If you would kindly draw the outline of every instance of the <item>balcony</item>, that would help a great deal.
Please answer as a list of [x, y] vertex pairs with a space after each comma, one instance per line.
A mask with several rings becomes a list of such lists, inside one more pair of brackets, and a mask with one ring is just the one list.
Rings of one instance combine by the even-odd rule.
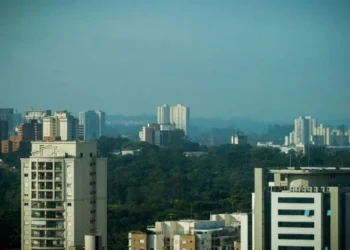
[[64, 207], [62, 202], [33, 202], [32, 205], [32, 209], [45, 210], [64, 210]]
[[60, 220], [64, 219], [63, 213], [62, 212], [58, 212], [48, 211], [47, 212], [43, 211], [33, 211], [31, 216], [33, 219], [48, 220]]
[[53, 175], [49, 173], [44, 174], [40, 173], [42, 174], [39, 174], [38, 179], [40, 181], [45, 180], [49, 180], [49, 181], [53, 180]]
[[51, 229], [64, 230], [64, 222], [62, 221], [54, 221], [36, 220], [32, 220], [31, 228], [32, 227], [34, 229]]
[[60, 240], [64, 239], [64, 232], [62, 231], [49, 231], [37, 230], [33, 230], [31, 235], [33, 239], [38, 238], [38, 239], [42, 238], [47, 239], [60, 239]]
[[38, 165], [38, 170], [41, 171], [52, 171], [53, 169], [53, 164], [50, 162], [39, 162]]

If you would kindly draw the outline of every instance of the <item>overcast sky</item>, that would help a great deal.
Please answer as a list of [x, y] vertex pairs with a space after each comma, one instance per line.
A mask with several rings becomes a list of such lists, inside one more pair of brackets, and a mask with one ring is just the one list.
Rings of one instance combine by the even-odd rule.
[[261, 120], [288, 120], [300, 115], [307, 115], [340, 117], [349, 116], [350, 98], [350, 1], [294, 0], [257, 1], [209, 0], [109, 1], [31, 1], [1, 0], [0, 8], [0, 107], [13, 107], [22, 110], [31, 108], [38, 109], [66, 109], [76, 112], [89, 109], [101, 109], [111, 114], [128, 114], [155, 113], [157, 105], [164, 103], [174, 104], [182, 103], [191, 107], [192, 116], [213, 117], [245, 116]]

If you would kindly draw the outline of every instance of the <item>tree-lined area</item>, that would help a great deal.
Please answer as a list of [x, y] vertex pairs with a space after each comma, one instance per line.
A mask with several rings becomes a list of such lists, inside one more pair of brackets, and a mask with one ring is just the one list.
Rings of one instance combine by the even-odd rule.
[[[250, 146], [226, 145], [208, 148], [186, 141], [173, 145], [169, 148], [161, 148], [143, 143], [136, 143], [120, 137], [114, 138], [103, 137], [97, 142], [100, 155], [108, 158], [108, 244], [111, 249], [127, 249], [127, 232], [131, 230], [144, 230], [149, 225], [158, 220], [183, 219], [189, 218], [200, 219], [208, 219], [210, 213], [217, 213], [237, 211], [247, 212], [251, 211], [251, 195], [254, 180], [253, 172], [255, 167], [272, 168], [289, 166], [292, 159], [292, 166], [350, 166], [350, 152], [345, 151], [328, 154], [321, 151], [314, 151], [309, 155], [283, 154], [278, 149], [262, 148], [254, 148]], [[20, 247], [20, 172], [19, 158], [29, 156], [29, 152], [20, 152], [1, 157], [7, 164], [16, 166], [18, 171], [0, 170], [0, 249]], [[112, 153], [124, 149], [140, 149], [139, 154], [119, 156]], [[198, 157], [188, 157], [184, 156], [184, 151], [204, 151], [208, 153]]]

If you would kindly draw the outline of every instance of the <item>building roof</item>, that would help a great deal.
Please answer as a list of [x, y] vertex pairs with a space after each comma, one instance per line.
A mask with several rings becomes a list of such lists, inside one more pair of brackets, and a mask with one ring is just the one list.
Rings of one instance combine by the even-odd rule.
[[279, 169], [270, 169], [269, 172], [275, 174], [323, 174], [339, 173], [344, 174], [350, 174], [350, 167], [287, 167], [289, 168]]

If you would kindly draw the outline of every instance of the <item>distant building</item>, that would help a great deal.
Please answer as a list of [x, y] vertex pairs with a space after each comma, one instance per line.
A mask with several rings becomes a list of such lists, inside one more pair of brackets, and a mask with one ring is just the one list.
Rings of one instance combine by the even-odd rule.
[[168, 124], [160, 125], [156, 123], [149, 123], [148, 125], [143, 127], [139, 134], [140, 141], [142, 141], [162, 147], [168, 147], [172, 144], [179, 143], [185, 136], [184, 131], [179, 129], [176, 129], [174, 124]]
[[163, 105], [158, 107], [157, 110], [157, 120], [158, 124], [170, 124], [170, 106], [167, 104], [163, 104]]
[[179, 129], [183, 130], [186, 136], [189, 136], [189, 132], [190, 116], [190, 109], [187, 107], [181, 104], [178, 104], [178, 105], [170, 107], [170, 123], [175, 124], [176, 128]]
[[79, 125], [80, 125], [83, 132], [83, 135], [84, 141], [89, 141], [96, 140], [102, 136], [104, 135], [105, 125], [105, 113], [101, 111], [87, 111], [85, 112], [80, 112], [79, 117]]
[[[266, 170], [259, 168], [255, 168], [254, 186], [255, 190], [252, 196], [253, 224], [253, 249], [266, 250], [297, 249], [335, 249], [341, 250], [349, 249], [350, 245], [350, 223], [348, 210], [350, 202], [350, 168], [341, 168], [331, 167], [327, 168], [315, 167], [302, 167], [296, 168], [292, 167], [287, 169]], [[268, 173], [273, 174], [273, 181], [266, 183]]]
[[7, 140], [9, 136], [8, 123], [8, 121], [2, 120], [0, 120], [0, 140]]
[[231, 138], [231, 144], [240, 145], [247, 145], [248, 143], [248, 136], [240, 134], [238, 132], [233, 136]]
[[89, 243], [95, 242], [95, 249], [91, 244], [87, 244], [85, 249], [94, 249], [101, 250], [101, 246], [107, 250], [107, 160], [103, 158], [97, 158], [97, 142], [61, 142], [33, 142], [31, 156], [27, 158], [21, 159], [21, 185], [22, 189], [21, 196], [21, 216], [22, 250], [41, 249], [52, 249], [59, 250], [82, 249], [86, 234], [91, 234], [98, 232], [100, 236], [98, 239], [90, 239], [84, 242]]
[[29, 111], [25, 111], [24, 114], [24, 120], [26, 123], [30, 123], [31, 120], [35, 120], [39, 123], [42, 123], [44, 117], [51, 116], [51, 110], [31, 110]]
[[8, 131], [9, 135], [13, 135], [17, 124], [17, 117], [14, 112], [14, 109], [12, 108], [0, 108], [0, 120], [7, 121], [8, 125]]
[[78, 140], [79, 132], [79, 128], [78, 119], [72, 116], [69, 112], [65, 111], [56, 111], [54, 115], [55, 116], [44, 117], [43, 120], [43, 136], [46, 137], [50, 137], [52, 136], [57, 137], [61, 137], [62, 142], [63, 141], [71, 141]]
[[239, 240], [240, 237], [238, 228], [230, 227], [225, 227], [225, 221], [221, 220], [214, 221], [204, 220], [181, 220], [177, 221], [172, 221], [156, 222], [154, 226], [148, 226], [146, 232], [134, 231], [129, 233], [129, 249], [141, 249], [148, 250], [157, 249], [180, 250], [196, 250], [219, 249], [233, 249], [234, 243]]

